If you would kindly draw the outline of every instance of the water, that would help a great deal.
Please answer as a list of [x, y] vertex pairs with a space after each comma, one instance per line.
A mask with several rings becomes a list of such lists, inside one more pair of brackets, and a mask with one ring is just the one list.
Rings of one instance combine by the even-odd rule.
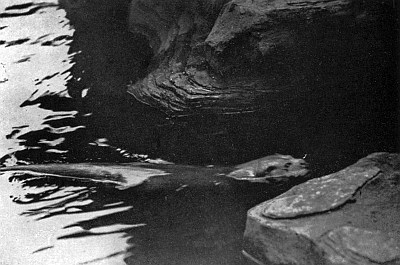
[[[275, 153], [282, 153], [300, 157], [306, 155], [314, 170], [314, 175], [322, 175], [339, 169], [372, 152], [397, 150], [397, 109], [392, 40], [383, 29], [380, 51], [355, 61], [345, 55], [337, 58], [337, 68], [310, 74], [311, 78], [304, 85], [312, 88], [308, 94], [298, 98], [277, 103], [267, 102], [265, 108], [255, 113], [239, 115], [212, 115], [181, 118], [170, 118], [160, 112], [139, 103], [126, 94], [126, 86], [144, 75], [151, 53], [145, 40], [128, 32], [125, 27], [128, 0], [99, 3], [91, 12], [80, 6], [78, 1], [63, 1], [63, 7], [53, 0], [27, 2], [22, 0], [3, 0], [0, 4], [0, 156], [2, 165], [55, 162], [126, 162], [142, 160], [146, 157], [159, 158], [181, 164], [208, 165], [233, 165]], [[2, 174], [0, 178], [0, 215], [1, 223], [0, 258], [3, 264], [245, 264], [240, 253], [246, 213], [249, 208], [282, 192], [289, 187], [273, 187], [266, 185], [249, 185], [216, 177], [199, 184], [177, 181], [167, 187], [148, 190], [145, 186], [121, 190], [105, 184], [21, 175]], [[344, 66], [348, 67], [346, 71], [339, 70]]]

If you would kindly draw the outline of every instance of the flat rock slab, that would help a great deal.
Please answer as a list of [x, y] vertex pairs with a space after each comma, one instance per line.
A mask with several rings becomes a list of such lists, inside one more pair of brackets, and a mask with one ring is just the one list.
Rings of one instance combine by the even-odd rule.
[[302, 185], [297, 186], [284, 194], [268, 202], [264, 210], [263, 215], [269, 218], [292, 218], [332, 210], [342, 205], [352, 198], [358, 189], [364, 185], [369, 180], [376, 176], [380, 171], [378, 167], [364, 168], [352, 167], [343, 170], [337, 173], [309, 181]]
[[244, 251], [245, 255], [258, 264], [345, 265], [400, 264], [400, 154], [374, 153], [360, 160], [355, 164], [336, 173], [308, 181], [269, 201], [263, 203], [249, 210], [246, 226]]

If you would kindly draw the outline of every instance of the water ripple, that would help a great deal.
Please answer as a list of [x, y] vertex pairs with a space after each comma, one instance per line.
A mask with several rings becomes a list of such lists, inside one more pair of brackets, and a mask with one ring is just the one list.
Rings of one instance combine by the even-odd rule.
[[37, 4], [31, 3], [26, 3], [28, 4], [24, 4], [11, 6], [6, 7], [5, 11], [12, 10], [12, 11], [17, 10], [31, 8], [28, 10], [24, 10], [21, 12], [13, 12], [9, 13], [9, 12], [0, 13], [0, 18], [8, 18], [26, 16], [31, 15], [36, 13], [40, 10], [44, 8], [53, 7], [57, 7], [58, 5], [51, 3], [35, 3]]
[[[57, 148], [64, 143], [55, 141], [63, 132], [70, 133], [80, 128], [79, 122], [75, 121], [71, 125], [70, 120], [79, 116], [75, 108], [76, 102], [69, 96], [66, 85], [71, 78], [70, 70], [73, 65], [72, 61], [76, 53], [69, 51], [74, 31], [65, 17], [65, 11], [59, 8], [57, 1], [25, 2], [21, 0], [7, 0], [0, 3], [0, 17], [5, 19], [1, 19], [0, 26], [4, 40], [0, 42], [0, 59], [1, 63], [0, 84], [0, 113], [8, 118], [0, 124], [0, 134], [5, 138], [0, 138], [0, 156], [2, 161], [18, 159], [16, 153], [26, 150], [40, 150], [59, 154], [64, 152], [64, 148]], [[62, 124], [55, 124], [56, 120], [60, 120], [64, 118], [69, 120]], [[37, 135], [33, 139], [29, 139], [29, 135]], [[70, 127], [65, 127], [69, 121]], [[53, 132], [59, 136], [54, 136]]]
[[57, 46], [69, 44], [72, 40], [72, 37], [68, 35], [63, 35], [59, 36], [54, 38], [54, 39], [42, 42], [41, 46]]
[[24, 9], [30, 7], [34, 5], [34, 3], [30, 2], [29, 3], [21, 4], [14, 5], [10, 6], [8, 6], [4, 9], [7, 11], [8, 10], [15, 10]]
[[[94, 220], [127, 211], [132, 208], [112, 198], [107, 199], [109, 205], [98, 204], [98, 191], [100, 187], [93, 184], [73, 181], [60, 181], [56, 178], [14, 174], [10, 175], [7, 173], [2, 175], [0, 179], [2, 190], [0, 194], [0, 209], [2, 213], [0, 220], [3, 225], [0, 229], [1, 234], [6, 232], [8, 237], [0, 242], [1, 262], [8, 264], [25, 264], [28, 259], [30, 264], [87, 264], [101, 260], [117, 264], [124, 264], [123, 260], [128, 252], [129, 245], [125, 236], [127, 231], [145, 226], [145, 223], [123, 224], [115, 224], [91, 229], [83, 228], [77, 224], [90, 220]], [[22, 249], [17, 241], [8, 239], [14, 238], [22, 239], [30, 235]], [[91, 251], [85, 251], [90, 246]]]
[[12, 41], [3, 41], [2, 43], [6, 45], [6, 47], [14, 46], [15, 45], [19, 45], [27, 42], [31, 39], [27, 38], [22, 38], [24, 39], [20, 39]]

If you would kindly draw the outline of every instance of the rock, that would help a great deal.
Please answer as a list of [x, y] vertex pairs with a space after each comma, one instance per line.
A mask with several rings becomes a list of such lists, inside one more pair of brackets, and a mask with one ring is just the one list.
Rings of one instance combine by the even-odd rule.
[[374, 231], [347, 226], [344, 226], [333, 230], [322, 236], [318, 241], [327, 252], [334, 252], [335, 254], [329, 257], [334, 263], [355, 264], [382, 264], [395, 263], [399, 264], [400, 260], [400, 245], [399, 236], [394, 233], [385, 233], [374, 229]]
[[[361, 2], [353, 0], [330, 0], [294, 1], [280, 0], [269, 1], [263, 0], [209, 0], [205, 1], [169, 0], [164, 1], [150, 0], [133, 0], [130, 7], [129, 24], [131, 31], [145, 35], [154, 53], [147, 74], [144, 78], [129, 86], [128, 92], [140, 101], [163, 110], [172, 115], [183, 115], [202, 112], [227, 113], [239, 113], [257, 110], [271, 103], [294, 98], [307, 93], [306, 80], [318, 77], [317, 71], [322, 71], [322, 64], [329, 72], [335, 67], [333, 63], [339, 58], [350, 61], [354, 59], [361, 60], [367, 55], [381, 50], [382, 40], [379, 36], [379, 24], [392, 4], [390, 0]], [[367, 66], [367, 61], [359, 64]]]
[[356, 163], [336, 173], [312, 180], [294, 187], [285, 193], [269, 201], [263, 203], [249, 210], [244, 237], [244, 252], [247, 257], [259, 264], [294, 264], [299, 265], [306, 264], [345, 265], [400, 264], [400, 154], [374, 153], [360, 160]]
[[[259, 50], [264, 53], [268, 52], [268, 49], [273, 49], [282, 46], [293, 46], [295, 42], [297, 30], [284, 25], [279, 25], [285, 22], [302, 21], [307, 20], [309, 24], [321, 19], [318, 17], [323, 16], [327, 19], [331, 19], [332, 16], [348, 16], [355, 11], [351, 6], [353, 1], [343, 0], [326, 1], [314, 0], [305, 2], [303, 1], [281, 1], [277, 0], [273, 1], [257, 0], [235, 0], [230, 2], [224, 11], [218, 18], [212, 30], [206, 40], [207, 44], [221, 52], [228, 44], [240, 34], [253, 31], [257, 29], [259, 30], [252, 33], [258, 33], [261, 40], [259, 47], [264, 43], [264, 49]], [[272, 25], [278, 25], [270, 27]]]
[[267, 204], [265, 209], [263, 215], [270, 218], [281, 219], [296, 217], [332, 210], [342, 205], [352, 198], [357, 190], [369, 180], [374, 177], [379, 173], [379, 168], [373, 167], [368, 170], [357, 168], [346, 169], [334, 174], [317, 179], [312, 180], [302, 185], [295, 187], [283, 195], [279, 196], [275, 199]]

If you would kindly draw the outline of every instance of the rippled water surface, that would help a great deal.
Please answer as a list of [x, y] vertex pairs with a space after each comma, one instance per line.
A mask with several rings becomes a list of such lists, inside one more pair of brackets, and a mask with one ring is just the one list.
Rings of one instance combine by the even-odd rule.
[[[392, 54], [386, 38], [382, 43], [387, 52], [378, 55], [370, 54], [364, 70], [350, 65], [346, 75], [337, 78], [337, 71], [327, 72], [323, 82], [311, 81], [308, 85], [314, 87], [308, 95], [289, 102], [281, 102], [254, 113], [234, 116], [214, 115], [179, 118], [170, 118], [159, 112], [137, 102], [126, 94], [126, 86], [144, 75], [151, 53], [145, 39], [128, 32], [125, 25], [128, 1], [105, 1], [95, 4], [91, 1], [56, 1], [48, 0], [28, 2], [21, 0], [1, 0], [0, 5], [0, 157], [2, 166], [37, 163], [108, 162], [136, 162], [148, 158], [159, 158], [181, 164], [210, 165], [233, 165], [275, 153], [283, 153], [301, 157], [305, 155], [318, 174], [328, 173], [350, 164], [369, 153], [377, 151], [395, 151], [398, 137]], [[104, 183], [29, 175], [8, 173], [0, 175], [0, 264], [244, 264], [240, 251], [247, 209], [284, 191], [287, 187], [273, 187], [266, 185], [251, 185], [214, 177], [199, 182], [175, 181], [168, 186], [151, 189], [142, 186], [124, 189], [120, 189]], [[331, 87], [339, 87], [334, 94], [329, 92]], [[90, 5], [82, 8], [82, 3]]]

